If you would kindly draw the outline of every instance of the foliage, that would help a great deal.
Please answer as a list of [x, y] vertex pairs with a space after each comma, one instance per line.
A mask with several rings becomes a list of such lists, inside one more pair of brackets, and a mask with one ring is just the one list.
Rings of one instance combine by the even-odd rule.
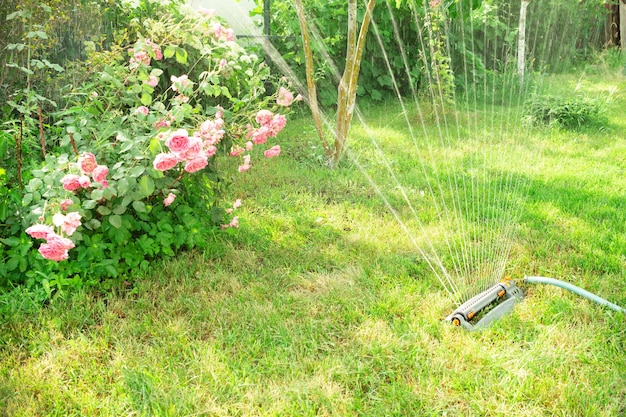
[[[345, 1], [335, 0], [330, 1], [308, 0], [303, 2], [313, 35], [313, 45], [315, 61], [315, 78], [319, 88], [321, 105], [330, 106], [337, 103], [337, 91], [342, 63], [345, 59], [347, 51], [347, 33], [348, 17]], [[305, 60], [300, 43], [300, 30], [296, 13], [289, 0], [277, 0], [272, 2], [271, 33], [279, 37], [272, 43], [295, 71], [299, 79], [304, 79], [304, 64]], [[358, 95], [381, 101], [382, 97], [393, 92], [392, 80], [388, 73], [383, 51], [374, 37], [370, 35], [367, 39], [365, 57], [361, 66]], [[374, 9], [374, 20], [377, 22], [386, 53], [390, 56], [390, 63], [400, 73], [404, 73], [404, 66], [401, 56], [399, 46], [393, 33], [390, 11], [383, 4]], [[394, 10], [394, 17], [401, 29], [407, 43], [418, 42], [418, 34], [412, 20], [410, 8]], [[420, 71], [417, 63], [412, 70], [418, 81]], [[409, 80], [404, 76], [399, 81], [404, 87]], [[361, 9], [357, 20], [360, 24], [364, 16]], [[263, 0], [257, 0], [257, 4], [261, 5]]]
[[581, 97], [565, 97], [548, 95], [531, 96], [524, 106], [523, 115], [524, 121], [530, 124], [536, 124], [560, 127], [566, 129], [575, 130], [587, 127], [603, 127], [607, 125], [606, 108], [606, 104], [598, 100]]
[[[135, 270], [145, 270], [152, 259], [173, 255], [182, 248], [203, 247], [206, 236], [217, 226], [231, 230], [239, 224], [233, 212], [242, 202], [222, 204], [239, 159], [239, 172], [249, 171], [252, 158], [264, 153], [257, 148], [276, 136], [285, 124], [287, 118], [272, 111], [279, 106], [289, 106], [295, 97], [282, 86], [275, 97], [266, 96], [265, 84], [270, 81], [268, 69], [256, 55], [247, 53], [234, 40], [234, 33], [210, 11], [204, 9], [203, 14], [143, 20], [136, 28], [135, 42], [101, 52], [93, 51], [88, 60], [99, 70], [67, 94], [66, 107], [51, 114], [52, 122], [41, 143], [42, 151], [51, 146], [43, 162], [17, 158], [26, 165], [23, 191], [9, 186], [3, 175], [2, 190], [20, 206], [6, 204], [0, 253], [3, 260], [0, 275], [10, 282], [42, 282], [46, 288], [95, 283], [104, 278], [114, 278]], [[21, 231], [27, 227], [26, 232], [36, 239], [45, 239], [36, 252], [32, 240]], [[266, 157], [278, 156], [280, 148], [276, 146], [264, 152]], [[15, 139], [21, 137], [21, 131], [13, 131]], [[15, 107], [24, 115], [30, 111]], [[41, 255], [46, 258], [62, 262], [43, 261]]]
[[[471, 0], [456, 2], [425, 2], [421, 1], [380, 2], [374, 10], [373, 22], [375, 26], [367, 38], [365, 58], [361, 64], [358, 95], [376, 101], [396, 95], [394, 80], [399, 91], [422, 90], [428, 92], [429, 87], [439, 88], [435, 84], [441, 80], [450, 95], [450, 87], [455, 85], [453, 71], [462, 72], [461, 68], [448, 62], [457, 53], [464, 54], [471, 50], [460, 46], [458, 31], [453, 31], [455, 21], [467, 18], [471, 10], [477, 9], [483, 1]], [[345, 61], [347, 40], [347, 14], [345, 2], [335, 1], [305, 0], [304, 4], [314, 36], [315, 76], [319, 87], [320, 101], [325, 107], [336, 104], [341, 62]], [[299, 43], [299, 28], [295, 10], [287, 0], [274, 0], [272, 6], [271, 33], [277, 37], [272, 40], [274, 45], [295, 72], [299, 79], [304, 79], [304, 55]], [[263, 0], [257, 0], [257, 13], [261, 13]], [[360, 10], [358, 20], [362, 22], [364, 10]], [[434, 41], [434, 48], [429, 44]]]
[[[545, 1], [530, 1], [527, 12], [526, 31], [528, 69], [532, 71], [566, 71], [578, 62], [582, 62], [605, 46], [605, 24], [608, 11], [605, 0], [573, 1], [547, 0]], [[507, 0], [484, 0], [481, 8], [473, 13], [476, 25], [473, 26], [476, 52], [484, 57], [483, 62], [489, 69], [502, 69], [511, 64], [515, 53], [515, 44], [517, 37], [517, 23], [519, 19], [520, 3]]]
[[[139, 0], [134, 2], [123, 0], [108, 1], [84, 0], [4, 0], [0, 5], [0, 22], [7, 22], [0, 25], [0, 64], [2, 68], [0, 79], [0, 102], [4, 103], [14, 93], [24, 89], [25, 83], [21, 67], [34, 69], [32, 63], [52, 63], [64, 68], [68, 71], [60, 74], [53, 68], [49, 68], [45, 71], [36, 71], [31, 76], [31, 87], [36, 87], [40, 94], [55, 102], [63, 101], [63, 95], [58, 86], [70, 83], [76, 84], [81, 82], [85, 68], [80, 65], [80, 61], [86, 59], [92, 47], [105, 50], [131, 36], [139, 22], [154, 16], [168, 15], [179, 15], [178, 8], [182, 1]], [[57, 77], [62, 77], [58, 82], [51, 81]], [[77, 69], [73, 71], [73, 65], [79, 65]], [[11, 66], [5, 67], [6, 62]]]

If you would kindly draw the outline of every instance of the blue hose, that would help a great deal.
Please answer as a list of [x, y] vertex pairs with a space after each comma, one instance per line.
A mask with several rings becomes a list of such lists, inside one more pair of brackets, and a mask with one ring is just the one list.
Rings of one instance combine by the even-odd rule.
[[570, 291], [576, 294], [602, 305], [606, 306], [615, 311], [626, 313], [626, 309], [623, 308], [600, 297], [594, 294], [572, 284], [566, 282], [551, 278], [535, 276], [527, 276], [524, 278], [524, 282], [533, 283], [550, 284]]

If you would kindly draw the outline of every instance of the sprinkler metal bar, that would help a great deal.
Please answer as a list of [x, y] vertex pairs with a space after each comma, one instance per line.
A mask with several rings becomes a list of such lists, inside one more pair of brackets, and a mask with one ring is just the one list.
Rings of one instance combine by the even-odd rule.
[[[484, 328], [508, 312], [512, 310], [515, 303], [523, 298], [523, 293], [510, 279], [506, 279], [475, 296], [460, 306], [445, 319], [457, 326], [463, 327], [468, 330], [476, 330]], [[471, 322], [480, 316], [482, 311], [493, 305], [496, 305], [475, 323]]]

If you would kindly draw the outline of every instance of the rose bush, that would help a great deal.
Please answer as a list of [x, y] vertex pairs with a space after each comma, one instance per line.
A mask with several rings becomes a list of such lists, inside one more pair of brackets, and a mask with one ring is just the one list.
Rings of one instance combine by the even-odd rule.
[[235, 40], [233, 31], [211, 11], [204, 10], [177, 20], [170, 17], [157, 20], [146, 19], [137, 30], [137, 40], [128, 47], [93, 54], [92, 59], [102, 66], [96, 75], [72, 92], [73, 100], [67, 108], [55, 114], [54, 137], [47, 140], [57, 144], [56, 153], [50, 152], [41, 166], [33, 170], [23, 198], [25, 231], [35, 241], [40, 241], [37, 258], [29, 251], [30, 268], [18, 263], [4, 269], [7, 274], [25, 274], [32, 279], [42, 276], [46, 286], [61, 286], [67, 281], [92, 282], [148, 267], [150, 259], [161, 256], [171, 256], [183, 248], [203, 247], [206, 230], [230, 230], [239, 226], [239, 217], [233, 213], [242, 203], [238, 200], [223, 207], [234, 172], [245, 172], [251, 169], [254, 158], [279, 156], [279, 145], [265, 149], [269, 140], [273, 143], [287, 121], [285, 114], [295, 99], [286, 85], [277, 85], [274, 95], [265, 90], [271, 81], [269, 71], [260, 58], [242, 48]]

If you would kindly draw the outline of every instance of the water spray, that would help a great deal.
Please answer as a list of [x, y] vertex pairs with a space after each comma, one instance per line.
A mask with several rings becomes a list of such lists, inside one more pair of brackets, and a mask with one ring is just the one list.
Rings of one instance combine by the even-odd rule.
[[[514, 281], [507, 277], [497, 284], [475, 296], [458, 307], [445, 320], [470, 331], [483, 329], [512, 310], [517, 302], [522, 300], [524, 295], [521, 289], [515, 285]], [[553, 285], [567, 290], [618, 312], [626, 313], [625, 309], [594, 294], [572, 284], [552, 278], [533, 276], [525, 276], [522, 282]]]

